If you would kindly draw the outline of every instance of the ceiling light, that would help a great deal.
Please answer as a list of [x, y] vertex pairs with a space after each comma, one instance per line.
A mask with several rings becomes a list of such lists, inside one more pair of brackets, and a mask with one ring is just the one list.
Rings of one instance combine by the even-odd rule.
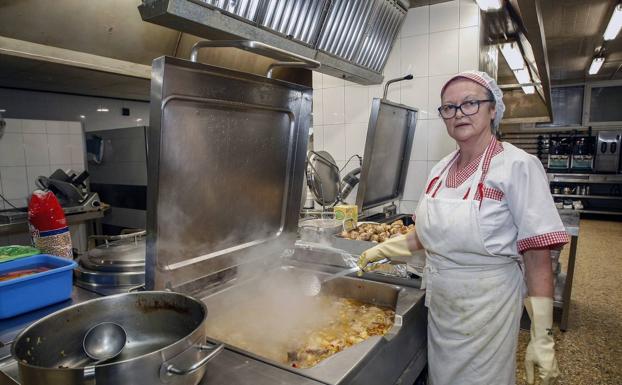
[[484, 11], [499, 10], [502, 6], [502, 0], [476, 0], [477, 3], [481, 10]]
[[84, 115], [79, 115], [79, 116], [81, 119], [85, 119], [87, 117]]
[[513, 43], [505, 43], [498, 46], [505, 59], [512, 70], [519, 70], [525, 68], [525, 63], [519, 47], [517, 43], [511, 42]]
[[97, 112], [109, 112], [109, 109], [104, 107], [101, 107], [97, 109]]
[[526, 67], [522, 69], [516, 70], [513, 71], [517, 80], [519, 84], [526, 84], [531, 83], [531, 78], [529, 72]]
[[0, 109], [0, 113], [2, 113], [6, 112], [6, 109]]
[[138, 118], [137, 117], [136, 122], [141, 122], [142, 120], [142, 118]]
[[526, 86], [522, 87], [522, 89], [525, 94], [534, 94], [535, 92], [535, 87], [533, 86]]
[[603, 36], [605, 40], [612, 40], [616, 38], [622, 27], [622, 4], [618, 4], [615, 8]]
[[588, 71], [589, 75], [594, 75], [598, 73], [604, 63], [605, 59], [604, 57], [595, 57], [592, 62]]

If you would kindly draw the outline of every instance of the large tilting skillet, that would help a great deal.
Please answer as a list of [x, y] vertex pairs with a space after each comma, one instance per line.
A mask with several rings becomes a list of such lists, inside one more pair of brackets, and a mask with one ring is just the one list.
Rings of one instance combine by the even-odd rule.
[[[300, 252], [295, 247], [309, 128], [311, 121], [312, 89], [265, 76], [241, 72], [196, 62], [199, 48], [231, 44], [220, 42], [207, 42], [196, 45], [190, 61], [167, 57], [155, 59], [152, 78], [148, 176], [149, 180], [147, 228], [148, 234], [146, 284], [148, 289], [164, 289], [190, 294], [219, 310], [213, 302], [234, 292], [244, 292], [252, 300], [254, 280], [266, 280], [281, 274], [292, 276], [309, 272], [302, 266], [296, 266], [289, 257]], [[335, 280], [324, 289], [325, 293], [356, 298], [370, 302], [379, 301], [397, 310], [396, 329], [385, 337], [367, 340], [359, 347], [340, 352], [311, 369], [296, 369], [267, 360], [231, 346], [207, 364], [205, 383], [218, 382], [219, 374], [230, 370], [227, 364], [240, 355], [247, 357], [247, 364], [241, 365], [236, 375], [245, 378], [244, 369], [251, 363], [315, 383], [342, 384], [350, 383], [365, 384], [378, 383], [378, 375], [392, 384], [406, 372], [425, 363], [425, 316], [421, 291], [348, 277]], [[276, 58], [278, 65], [311, 66], [315, 64], [271, 47], [251, 42], [233, 42], [233, 46]], [[248, 384], [256, 381], [249, 373]]]

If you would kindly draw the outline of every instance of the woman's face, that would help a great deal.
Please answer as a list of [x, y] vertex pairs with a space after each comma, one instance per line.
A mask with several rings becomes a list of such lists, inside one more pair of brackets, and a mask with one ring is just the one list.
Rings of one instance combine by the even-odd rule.
[[[460, 143], [486, 134], [490, 134], [491, 130], [491, 122], [494, 118], [496, 111], [494, 103], [486, 102], [481, 102], [478, 113], [468, 116], [464, 115], [460, 109], [457, 109], [455, 117], [447, 119], [443, 118], [447, 128], [449, 136]], [[486, 88], [470, 80], [460, 78], [451, 82], [447, 87], [441, 97], [443, 106], [449, 104], [458, 106], [466, 101], [481, 100], [488, 100], [489, 96]], [[468, 109], [465, 105], [464, 110]]]

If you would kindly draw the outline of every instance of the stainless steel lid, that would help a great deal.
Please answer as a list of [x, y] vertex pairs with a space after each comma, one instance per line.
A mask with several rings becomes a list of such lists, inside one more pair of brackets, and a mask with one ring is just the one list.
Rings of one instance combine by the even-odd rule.
[[386, 99], [373, 98], [372, 109], [368, 129], [361, 173], [356, 202], [360, 212], [400, 198], [403, 194], [407, 175], [415, 129], [418, 109], [391, 102]]
[[146, 243], [144, 239], [141, 240], [128, 242], [119, 241], [104, 245], [99, 246], [91, 250], [80, 258], [80, 264], [92, 270], [105, 271], [130, 271], [139, 268], [143, 270], [145, 265]]
[[296, 236], [311, 110], [312, 90], [307, 87], [254, 75], [170, 57], [154, 59], [152, 72], [148, 172], [149, 181], [147, 219], [148, 228], [146, 286], [147, 290], [168, 289], [190, 293], [203, 286], [200, 282], [267, 255], [280, 255], [285, 248], [293, 248]]

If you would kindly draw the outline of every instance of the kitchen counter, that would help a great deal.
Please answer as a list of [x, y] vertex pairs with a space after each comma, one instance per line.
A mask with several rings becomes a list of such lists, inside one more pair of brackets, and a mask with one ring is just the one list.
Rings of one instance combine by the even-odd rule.
[[74, 285], [71, 298], [68, 300], [20, 315], [11, 318], [0, 320], [0, 360], [10, 355], [10, 342], [24, 329], [34, 322], [56, 311], [72, 305], [81, 303], [91, 299], [99, 297], [99, 295], [75, 286]]
[[558, 277], [554, 306], [561, 309], [560, 330], [565, 331], [568, 329], [572, 288], [574, 275], [578, 238], [579, 234], [580, 216], [579, 212], [569, 212], [561, 211], [560, 217], [567, 233], [570, 237], [568, 265], [565, 273], [560, 273]]
[[[67, 223], [70, 225], [82, 223], [90, 220], [102, 218], [107, 207], [103, 207], [103, 208], [95, 211], [91, 211], [80, 213], [70, 214], [66, 214]], [[10, 223], [0, 223], [0, 236], [4, 235], [20, 233], [25, 233], [29, 232], [28, 222], [26, 218], [24, 220], [16, 222]]]
[[[398, 306], [397, 313], [405, 312], [402, 322], [411, 327], [400, 329], [399, 335], [391, 337], [398, 343], [385, 344], [366, 360], [357, 363], [348, 377], [356, 377], [339, 383], [373, 383], [380, 383], [382, 378], [391, 378], [397, 363], [402, 376], [394, 383], [413, 383], [427, 363], [427, 353], [425, 347], [425, 311], [421, 311], [423, 307], [423, 292], [412, 288], [405, 288], [402, 294], [411, 299], [410, 306], [416, 303], [414, 311]], [[234, 348], [227, 348], [206, 365], [206, 374], [199, 384], [208, 385], [243, 385], [247, 384], [260, 385], [286, 384], [299, 385], [319, 385], [324, 383], [313, 378], [304, 371], [287, 369], [256, 358]], [[10, 341], [22, 330], [37, 320], [63, 308], [98, 297], [98, 295], [74, 286], [71, 299], [67, 301], [0, 322], [0, 341], [6, 343]], [[0, 360], [0, 384], [19, 385], [18, 363], [10, 357], [10, 346], [3, 346], [0, 351], [5, 360]], [[342, 353], [347, 360], [352, 358], [361, 347]], [[410, 346], [414, 349], [413, 354], [403, 355], [404, 346]], [[361, 365], [366, 368], [370, 365], [374, 367], [372, 371], [366, 370], [361, 371]], [[333, 367], [336, 362], [333, 357]]]

